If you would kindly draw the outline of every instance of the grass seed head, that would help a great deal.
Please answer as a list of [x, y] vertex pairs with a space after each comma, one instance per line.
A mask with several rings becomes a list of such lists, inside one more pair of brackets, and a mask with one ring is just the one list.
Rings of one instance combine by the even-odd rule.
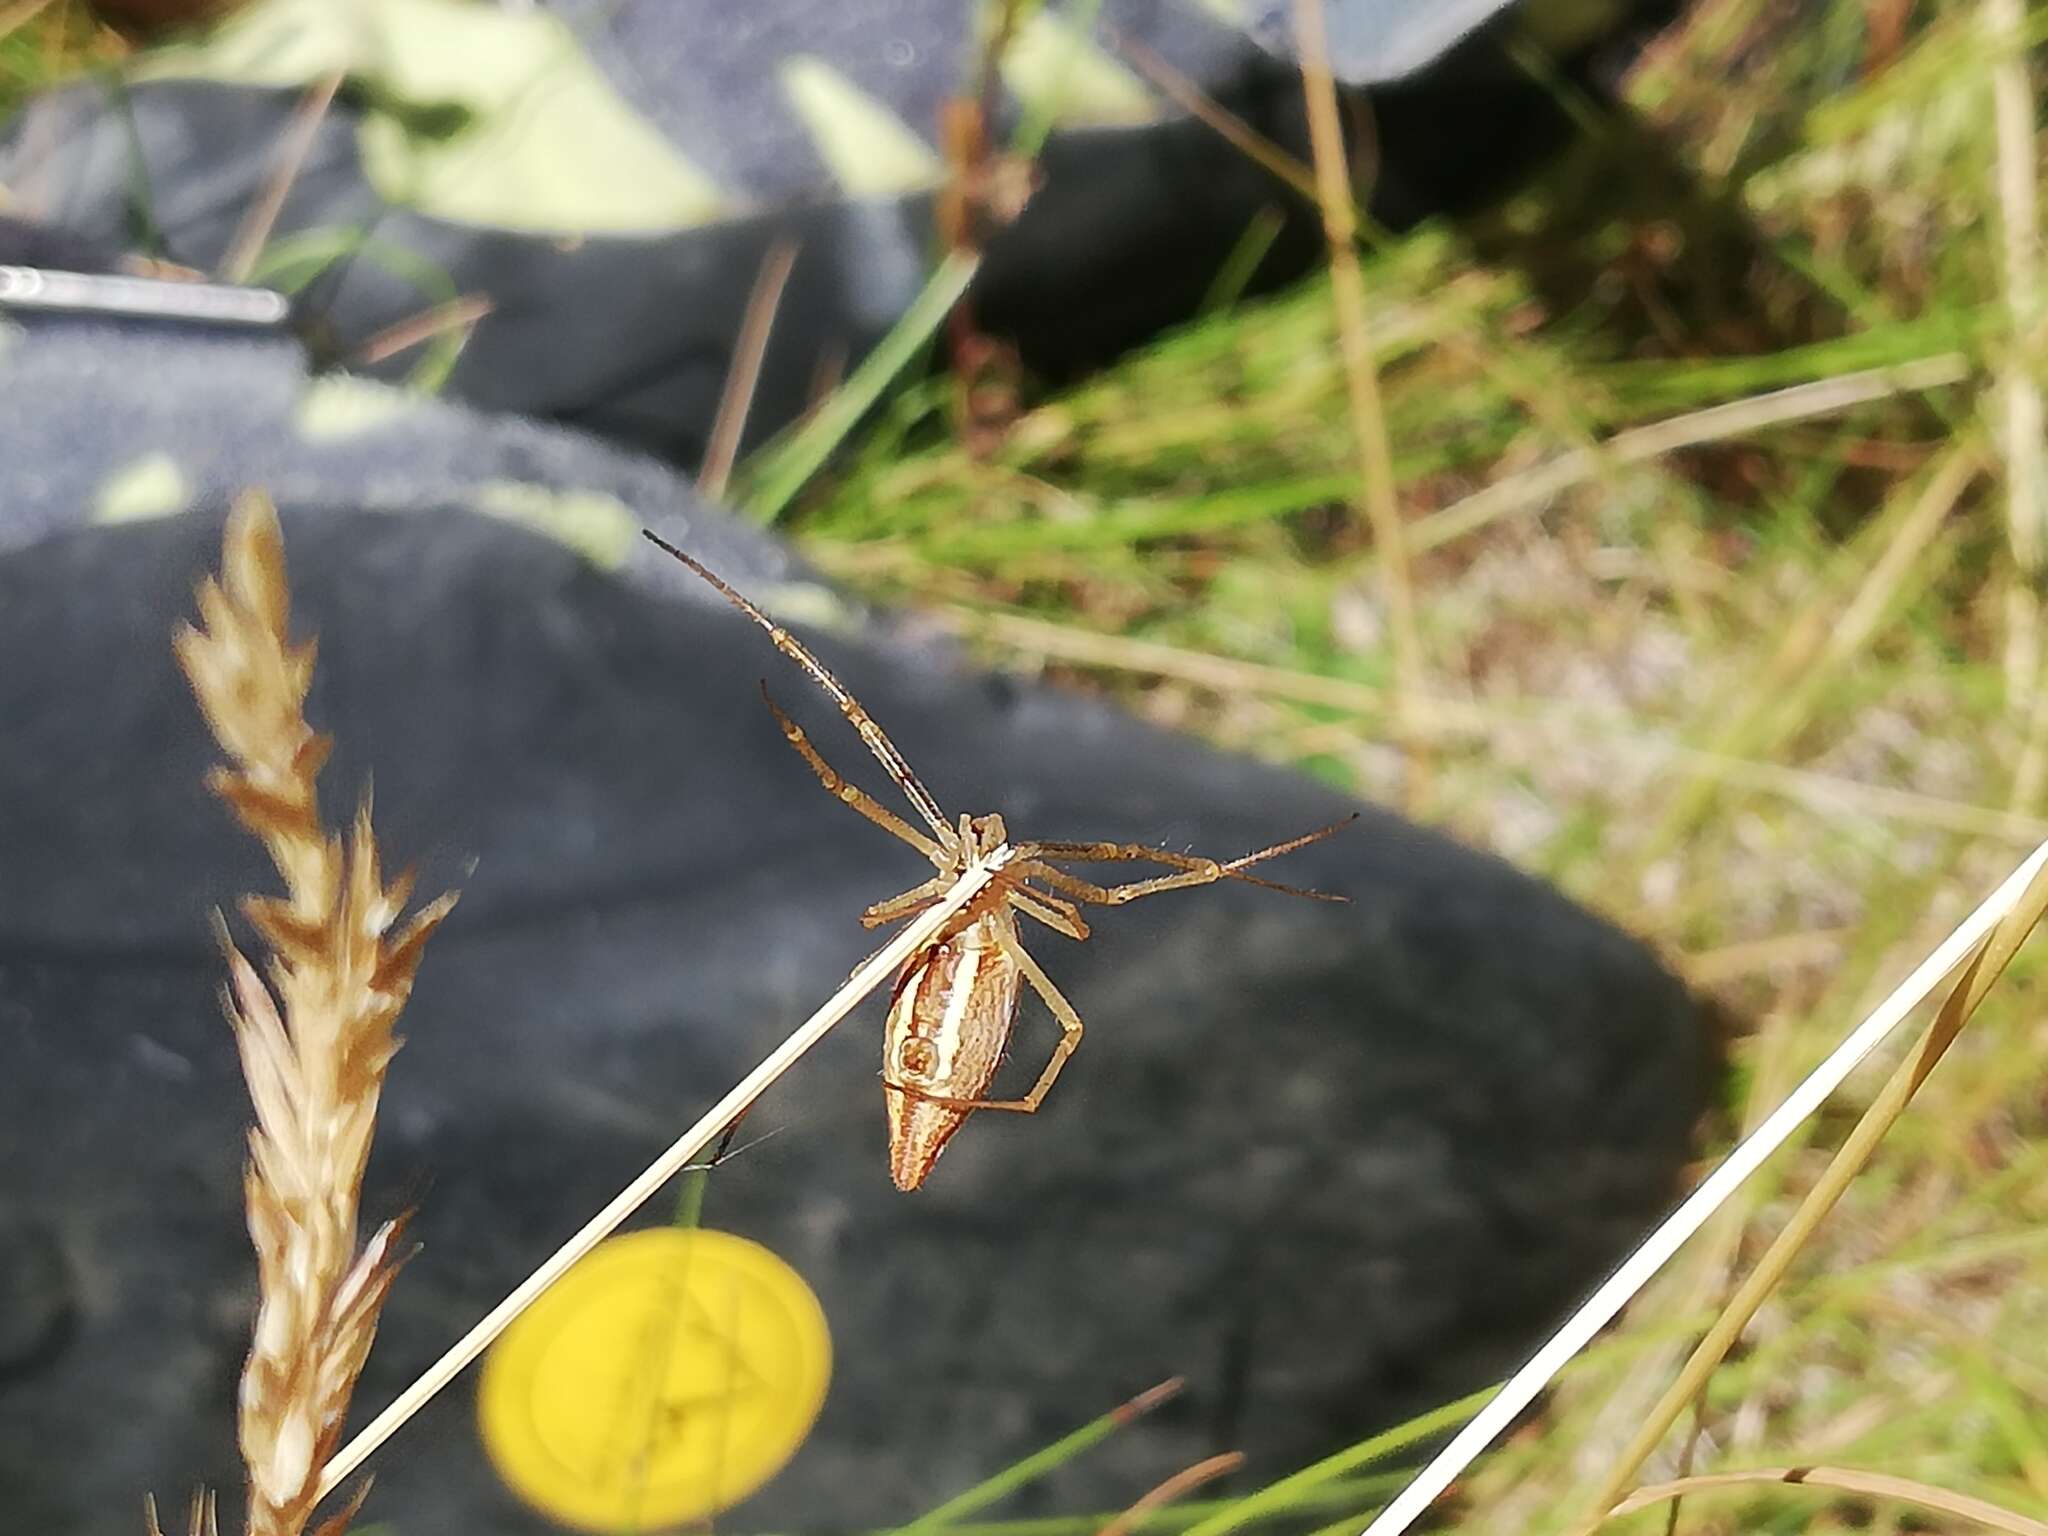
[[[271, 503], [253, 493], [236, 503], [226, 526], [222, 571], [198, 589], [199, 626], [180, 626], [175, 651], [228, 762], [209, 777], [211, 786], [269, 853], [286, 887], [284, 896], [250, 896], [242, 910], [270, 951], [261, 971], [219, 927], [229, 978], [223, 996], [255, 1110], [245, 1182], [248, 1225], [258, 1262], [260, 1306], [240, 1389], [240, 1442], [248, 1476], [250, 1536], [299, 1536], [312, 1516], [322, 1468], [335, 1445], [398, 1263], [404, 1220], [387, 1222], [358, 1247], [358, 1203], [384, 1075], [399, 1043], [393, 1029], [412, 987], [425, 942], [453, 905], [452, 893], [405, 917], [411, 877], [385, 883], [366, 805], [345, 838], [320, 821], [316, 781], [331, 746], [304, 718], [316, 649], [291, 640], [282, 535]], [[361, 1493], [318, 1531], [340, 1536]], [[202, 1512], [208, 1536], [216, 1520], [209, 1498]]]

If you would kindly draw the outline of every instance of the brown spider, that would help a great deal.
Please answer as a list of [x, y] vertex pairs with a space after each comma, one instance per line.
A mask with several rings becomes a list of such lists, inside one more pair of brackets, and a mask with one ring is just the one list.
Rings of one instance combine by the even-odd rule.
[[[1226, 862], [1137, 844], [1033, 840], [1012, 845], [1012, 856], [978, 895], [905, 964], [893, 989], [886, 1026], [884, 1072], [892, 1180], [901, 1191], [919, 1187], [957, 1130], [975, 1110], [1035, 1112], [1083, 1036], [1082, 1020], [1020, 943], [1016, 913], [1021, 913], [1076, 941], [1090, 937], [1076, 902], [1119, 905], [1145, 896], [1228, 878], [1314, 899], [1340, 901], [1348, 898], [1277, 884], [1243, 873], [1245, 868], [1323, 839], [1357, 817]], [[925, 855], [939, 871], [932, 879], [866, 909], [860, 921], [870, 928], [907, 918], [939, 899], [975, 860], [986, 860], [1008, 841], [1001, 815], [961, 816], [952, 824], [900, 752], [856, 699], [804, 646], [732, 587], [685, 552], [646, 530], [645, 536], [705, 580], [748, 617], [835, 702], [920, 815], [931, 835], [912, 826], [833, 770], [790, 717], [762, 692], [786, 738], [833, 796]], [[1008, 1044], [1018, 1005], [1020, 977], [1045, 1001], [1063, 1032], [1047, 1064], [1022, 1099], [984, 1099]], [[1055, 862], [1149, 861], [1170, 867], [1172, 874], [1104, 887], [1057, 868]]]

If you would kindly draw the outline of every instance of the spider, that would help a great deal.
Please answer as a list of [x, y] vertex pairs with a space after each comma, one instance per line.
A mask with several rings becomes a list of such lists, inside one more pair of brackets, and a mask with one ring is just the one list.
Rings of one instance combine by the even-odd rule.
[[[1317, 900], [1342, 901], [1348, 898], [1269, 882], [1243, 870], [1327, 837], [1356, 819], [1356, 813], [1336, 823], [1226, 862], [1139, 844], [1098, 841], [1021, 841], [984, 890], [904, 964], [893, 989], [886, 1022], [883, 1077], [889, 1136], [889, 1172], [898, 1190], [911, 1191], [922, 1185], [950, 1140], [975, 1110], [1036, 1112], [1084, 1035], [1082, 1019], [1020, 942], [1018, 917], [1024, 915], [1075, 941], [1091, 935], [1077, 903], [1112, 905], [1227, 878]], [[987, 859], [1009, 840], [1000, 814], [948, 818], [896, 746], [852, 694], [803, 645], [711, 570], [649, 530], [645, 537], [703, 579], [752, 621], [833, 700], [918, 813], [927, 830], [912, 825], [835, 771], [762, 686], [764, 700], [788, 741], [831, 795], [928, 858], [938, 871], [933, 878], [867, 908], [860, 920], [869, 929], [907, 919], [939, 899], [974, 861]], [[984, 1097], [1006, 1052], [1020, 999], [1020, 983], [1028, 983], [1052, 1012], [1062, 1034], [1034, 1084], [1020, 1099]], [[1058, 867], [1062, 862], [1153, 862], [1173, 872], [1115, 885], [1097, 885]]]

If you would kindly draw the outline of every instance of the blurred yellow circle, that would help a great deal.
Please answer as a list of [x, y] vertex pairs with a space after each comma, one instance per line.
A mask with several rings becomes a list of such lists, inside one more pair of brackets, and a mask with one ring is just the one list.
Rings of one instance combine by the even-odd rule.
[[485, 1361], [480, 1388], [479, 1421], [488, 1455], [509, 1486], [538, 1510], [561, 1522], [594, 1532], [642, 1531], [702, 1519], [732, 1506], [778, 1472], [806, 1437], [823, 1402], [830, 1373], [830, 1339], [822, 1307], [801, 1277], [767, 1248], [727, 1233], [664, 1227], [608, 1240], [574, 1268], [502, 1336]]

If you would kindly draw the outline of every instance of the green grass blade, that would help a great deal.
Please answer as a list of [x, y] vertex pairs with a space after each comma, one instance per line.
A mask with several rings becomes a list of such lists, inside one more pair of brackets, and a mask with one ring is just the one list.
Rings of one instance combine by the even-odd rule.
[[1225, 1536], [1263, 1517], [1295, 1508], [1304, 1494], [1351, 1471], [1429, 1439], [1466, 1421], [1495, 1394], [1491, 1387], [1424, 1414], [1308, 1466], [1235, 1503], [1227, 1509], [1189, 1529], [1183, 1536]]
[[742, 498], [745, 509], [762, 523], [774, 523], [811, 478], [881, 398], [891, 383], [923, 349], [965, 292], [980, 262], [975, 253], [953, 252], [940, 263], [912, 305], [850, 377], [787, 440], [764, 449], [747, 468], [746, 479], [752, 489]]
[[923, 1536], [949, 1527], [963, 1517], [982, 1510], [1082, 1454], [1178, 1391], [1179, 1384], [1176, 1380], [1147, 1391], [1090, 1422], [892, 1532], [889, 1536]]

